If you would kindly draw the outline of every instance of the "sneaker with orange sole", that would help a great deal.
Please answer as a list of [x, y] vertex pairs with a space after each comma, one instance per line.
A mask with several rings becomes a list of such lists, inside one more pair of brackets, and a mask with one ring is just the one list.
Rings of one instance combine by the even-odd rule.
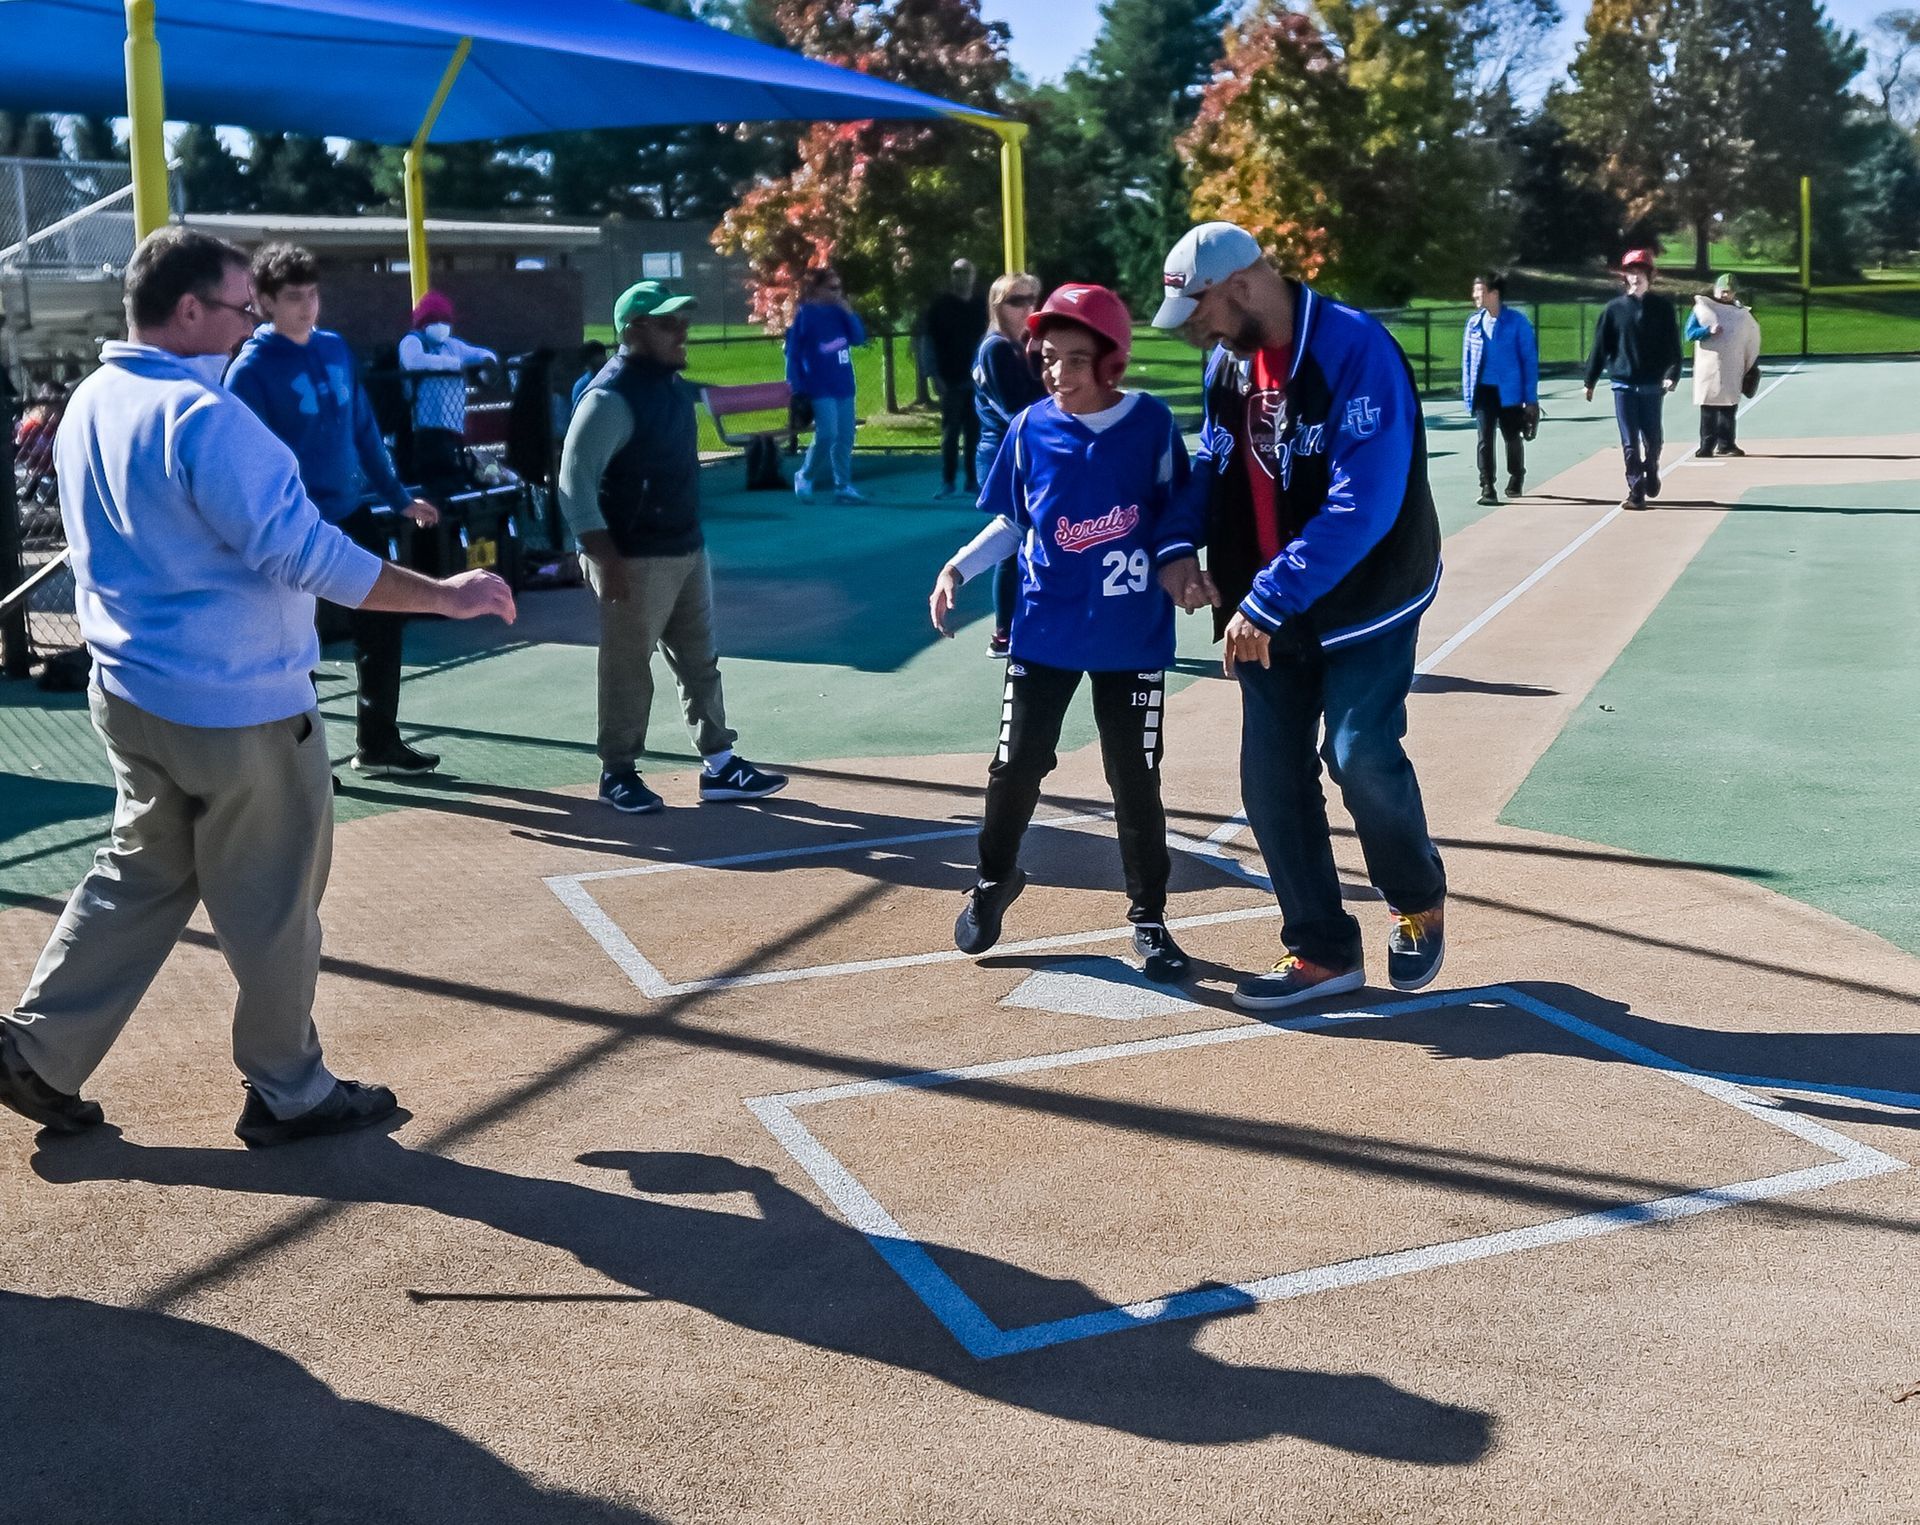
[[1361, 989], [1365, 981], [1364, 967], [1357, 966], [1343, 970], [1326, 967], [1288, 954], [1277, 963], [1269, 974], [1247, 978], [1239, 983], [1232, 998], [1237, 1007], [1252, 1011], [1277, 1010]]

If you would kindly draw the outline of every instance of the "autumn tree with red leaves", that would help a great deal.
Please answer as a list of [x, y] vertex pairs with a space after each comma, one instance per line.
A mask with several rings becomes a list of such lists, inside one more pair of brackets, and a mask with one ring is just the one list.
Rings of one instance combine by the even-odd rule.
[[[831, 263], [843, 274], [850, 302], [880, 331], [903, 331], [942, 285], [955, 257], [971, 257], [984, 272], [998, 271], [1001, 234], [997, 140], [981, 129], [960, 122], [866, 121], [813, 124], [800, 140], [798, 168], [748, 189], [717, 229], [713, 241], [720, 252], [743, 256], [752, 271], [752, 315], [773, 327], [783, 328], [797, 299], [800, 276], [811, 265]], [[883, 8], [856, 0], [775, 0], [774, 17], [791, 45], [804, 54], [986, 111], [999, 113], [1001, 93], [1011, 78], [1005, 25], [983, 21], [977, 0], [898, 0]]]

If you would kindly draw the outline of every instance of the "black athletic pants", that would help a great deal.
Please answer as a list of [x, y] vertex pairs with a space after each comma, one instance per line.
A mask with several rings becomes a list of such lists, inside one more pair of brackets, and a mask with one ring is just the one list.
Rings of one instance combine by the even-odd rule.
[[1473, 408], [1477, 432], [1477, 462], [1481, 488], [1491, 491], [1496, 481], [1494, 439], [1496, 428], [1504, 440], [1507, 472], [1510, 480], [1524, 479], [1524, 441], [1525, 407], [1502, 407], [1498, 386], [1480, 386], [1475, 389]]
[[[1159, 778], [1164, 672], [1089, 673], [1105, 772], [1112, 793], [1131, 922], [1160, 922], [1164, 916], [1170, 864]], [[1016, 869], [1019, 846], [1039, 800], [1042, 782], [1057, 764], [1056, 749], [1065, 713], [1084, 674], [1016, 659], [1008, 664], [999, 747], [989, 771], [983, 826], [978, 841], [979, 877], [992, 883], [1009, 877]]]
[[[357, 750], [376, 754], [397, 745], [401, 739], [397, 724], [402, 668], [402, 645], [406, 618], [404, 614], [355, 608], [346, 610], [355, 651], [358, 697], [356, 715]], [[389, 559], [389, 540], [372, 511], [363, 509], [343, 520], [339, 527], [351, 540], [384, 559]]]
[[1735, 445], [1737, 406], [1701, 406], [1701, 450], [1711, 453], [1718, 448], [1730, 449]]
[[943, 379], [940, 403], [942, 430], [942, 484], [948, 488], [957, 487], [963, 461], [968, 492], [977, 492], [979, 485], [975, 477], [976, 457], [979, 445], [980, 427], [972, 382], [970, 378], [956, 381]]

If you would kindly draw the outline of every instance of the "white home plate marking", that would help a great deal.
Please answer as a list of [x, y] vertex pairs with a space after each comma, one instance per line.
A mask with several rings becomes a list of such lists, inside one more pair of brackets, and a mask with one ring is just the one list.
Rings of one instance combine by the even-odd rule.
[[1137, 968], [1110, 956], [1069, 960], [1032, 974], [999, 1004], [1005, 1006], [1076, 1016], [1121, 1021], [1176, 1015], [1199, 1009], [1199, 1004], [1168, 988], [1151, 983]]

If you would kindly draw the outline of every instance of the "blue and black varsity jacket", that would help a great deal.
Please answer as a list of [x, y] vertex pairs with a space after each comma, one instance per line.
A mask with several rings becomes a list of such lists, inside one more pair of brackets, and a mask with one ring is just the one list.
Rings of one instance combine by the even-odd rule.
[[1208, 493], [1208, 566], [1224, 601], [1215, 618], [1217, 638], [1237, 608], [1285, 649], [1337, 648], [1378, 636], [1419, 617], [1436, 595], [1440, 573], [1440, 530], [1428, 480], [1424, 426], [1410, 366], [1393, 336], [1373, 317], [1292, 282], [1295, 293], [1294, 339], [1283, 411], [1264, 425], [1277, 431], [1272, 464], [1282, 550], [1270, 564], [1260, 557], [1247, 475], [1236, 442], [1250, 410], [1264, 405], [1252, 395], [1251, 366], [1219, 347], [1207, 359], [1203, 429], [1192, 471]]

